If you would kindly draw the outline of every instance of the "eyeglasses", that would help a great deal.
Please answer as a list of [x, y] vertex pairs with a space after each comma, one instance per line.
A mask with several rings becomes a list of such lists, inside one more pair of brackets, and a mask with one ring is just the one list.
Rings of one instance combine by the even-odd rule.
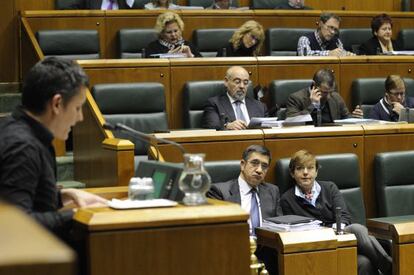
[[397, 97], [399, 96], [404, 97], [405, 95], [405, 91], [403, 92], [394, 92], [388, 91], [389, 94]]
[[268, 170], [269, 166], [269, 164], [267, 163], [261, 162], [258, 160], [255, 159], [247, 162], [253, 167], [256, 168], [258, 168], [260, 165], [262, 170]]
[[335, 89], [323, 90], [319, 87], [318, 86], [319, 91], [323, 94], [329, 94], [335, 91], [333, 90]]
[[251, 33], [249, 33], [249, 34], [251, 38], [252, 39], [256, 41], [257, 44], [258, 42], [259, 44], [260, 40], [258, 37]]
[[324, 24], [325, 28], [331, 32], [337, 33], [338, 31], [339, 33], [339, 29], [335, 27], [330, 25]]

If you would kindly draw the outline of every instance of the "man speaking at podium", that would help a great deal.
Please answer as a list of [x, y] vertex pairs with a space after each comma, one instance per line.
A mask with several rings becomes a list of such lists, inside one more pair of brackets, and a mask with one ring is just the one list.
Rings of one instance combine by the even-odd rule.
[[71, 129], [75, 124], [83, 119], [82, 106], [86, 99], [86, 93], [88, 82], [87, 76], [77, 63], [52, 57], [39, 61], [29, 72], [23, 85], [22, 96], [22, 106], [16, 108], [12, 115], [0, 120], [0, 199], [4, 200], [21, 208], [41, 224], [65, 240], [71, 239], [68, 234], [71, 228], [72, 217], [74, 213], [73, 209], [61, 210], [64, 205], [73, 205], [77, 207], [101, 206], [106, 204], [106, 200], [95, 195], [77, 189], [58, 189], [56, 185], [56, 166], [55, 153], [52, 143], [54, 137], [65, 141]]
[[[233, 202], [240, 204], [243, 209], [250, 214], [249, 223], [250, 235], [255, 236], [255, 228], [260, 227], [263, 219], [282, 215], [282, 211], [279, 203], [280, 199], [279, 189], [276, 185], [265, 183], [264, 180], [270, 165], [271, 159], [270, 151], [266, 148], [260, 145], [251, 145], [243, 152], [240, 164], [240, 174], [238, 178], [222, 183], [212, 184], [207, 196], [211, 198]], [[269, 274], [277, 274], [277, 256], [275, 250], [267, 247], [262, 247], [258, 246], [256, 253], [257, 257], [264, 262]]]
[[202, 127], [205, 128], [216, 129], [239, 130], [246, 129], [252, 117], [268, 117], [267, 107], [262, 102], [246, 96], [249, 83], [249, 74], [243, 67], [237, 66], [233, 66], [228, 69], [224, 80], [224, 84], [226, 88], [226, 93], [213, 97], [209, 98], [205, 106], [202, 121]]

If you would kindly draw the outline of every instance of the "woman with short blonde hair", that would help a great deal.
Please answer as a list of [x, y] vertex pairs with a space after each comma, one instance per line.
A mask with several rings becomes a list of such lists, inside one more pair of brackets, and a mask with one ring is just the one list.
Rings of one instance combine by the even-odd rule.
[[144, 8], [148, 10], [152, 10], [167, 9], [179, 9], [179, 6], [171, 2], [173, 1], [169, 0], [151, 0], [149, 3], [145, 4]]
[[225, 55], [222, 48], [220, 49], [217, 56], [258, 56], [265, 39], [264, 31], [262, 25], [257, 22], [253, 20], [249, 20], [243, 24], [240, 28], [236, 30], [232, 37], [229, 41], [229, 45], [225, 48], [226, 50]]
[[190, 42], [183, 39], [182, 34], [184, 27], [184, 23], [178, 14], [171, 12], [166, 12], [159, 15], [157, 19], [154, 27], [158, 34], [158, 39], [150, 43], [145, 49], [145, 57], [156, 57], [160, 54], [168, 54], [175, 55], [178, 57], [202, 57], [197, 48]]

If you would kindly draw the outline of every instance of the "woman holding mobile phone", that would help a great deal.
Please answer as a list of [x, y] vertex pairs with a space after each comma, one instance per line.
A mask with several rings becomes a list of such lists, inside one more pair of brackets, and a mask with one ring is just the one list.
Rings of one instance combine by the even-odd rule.
[[160, 54], [170, 54], [188, 58], [197, 57], [202, 57], [200, 53], [196, 47], [190, 42], [183, 39], [182, 34], [183, 29], [184, 31], [184, 24], [182, 20], [179, 15], [173, 12], [166, 12], [159, 15], [156, 22], [155, 27], [154, 27], [158, 33], [158, 39], [150, 43], [145, 49], [145, 57], [155, 57]]

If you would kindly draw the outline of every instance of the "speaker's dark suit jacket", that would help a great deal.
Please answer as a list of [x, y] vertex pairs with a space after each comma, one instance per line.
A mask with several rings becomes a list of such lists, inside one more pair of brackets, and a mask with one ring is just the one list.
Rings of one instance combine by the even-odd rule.
[[[276, 185], [265, 183], [261, 183], [258, 187], [258, 196], [259, 196], [262, 219], [270, 217], [281, 216], [282, 214], [282, 210], [280, 204], [280, 195], [278, 187]], [[241, 205], [240, 189], [239, 188], [238, 179], [234, 179], [226, 182], [213, 184], [207, 194], [207, 197], [233, 202]], [[278, 274], [277, 269], [277, 250], [267, 247], [258, 245], [255, 253], [258, 258], [263, 261], [270, 275], [274, 275]]]
[[[96, 9], [100, 10], [101, 9], [102, 1], [104, 0], [79, 0], [75, 3], [73, 3], [70, 7], [70, 8], [75, 9]], [[129, 6], [127, 5], [125, 0], [117, 0], [119, 8], [120, 9], [129, 9]]]
[[[209, 98], [205, 106], [203, 115], [202, 120], [202, 127], [212, 129], [222, 129], [224, 123], [228, 122], [232, 122], [236, 120], [236, 116], [233, 109], [232, 105], [226, 93], [218, 96]], [[245, 102], [246, 106], [250, 119], [253, 117], [268, 117], [268, 112], [266, 106], [261, 102], [252, 98], [246, 97]]]
[[[282, 215], [282, 210], [280, 204], [280, 195], [278, 187], [276, 185], [265, 183], [261, 183], [258, 187], [258, 194], [260, 202], [260, 206], [262, 217], [263, 218], [273, 217]], [[213, 184], [207, 194], [208, 197], [217, 199], [236, 203], [240, 205], [241, 203], [240, 191], [238, 181], [238, 179], [234, 179], [226, 182]]]

